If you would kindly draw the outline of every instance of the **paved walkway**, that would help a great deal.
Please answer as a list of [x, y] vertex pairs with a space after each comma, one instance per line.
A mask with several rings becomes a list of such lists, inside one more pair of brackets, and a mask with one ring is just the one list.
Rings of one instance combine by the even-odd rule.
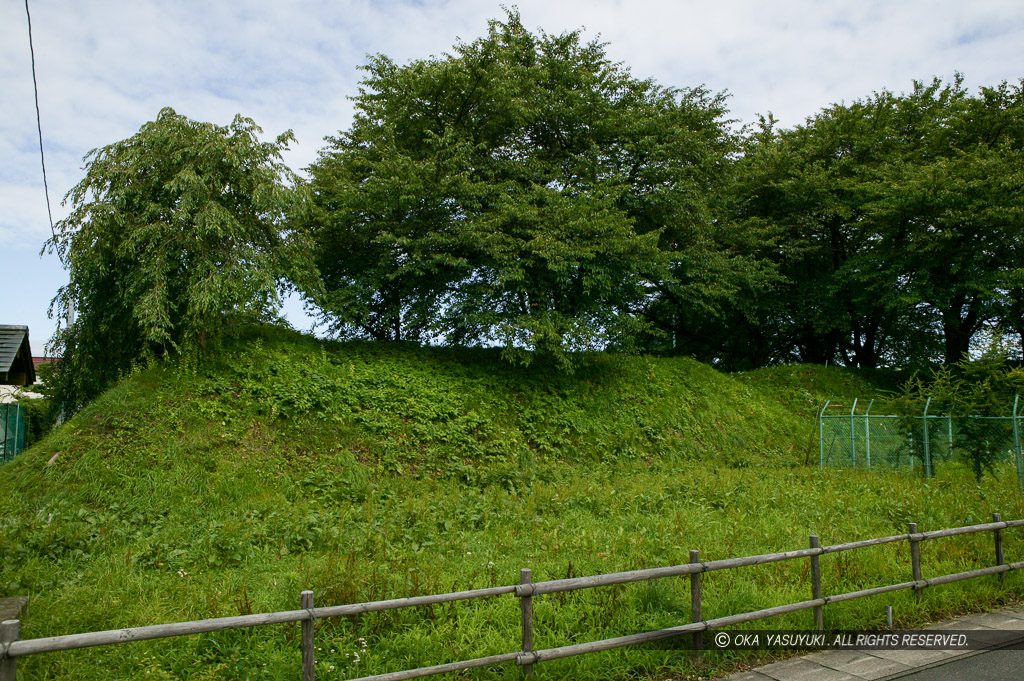
[[[964, 660], [979, 655], [994, 655], [993, 660], [1011, 658], [1018, 664], [1019, 675], [1001, 677], [1007, 679], [1024, 679], [1024, 650], [1002, 651], [874, 650], [870, 651], [828, 650], [772, 664], [752, 670], [731, 675], [726, 681], [886, 681], [892, 679], [906, 678], [919, 679], [960, 678], [945, 673], [941, 668], [952, 663], [959, 667], [969, 667], [972, 663]], [[1024, 632], [1024, 608], [1005, 608], [994, 612], [972, 615], [930, 627], [928, 629], [977, 630], [1011, 630]], [[935, 669], [935, 675], [927, 673], [926, 669]]]

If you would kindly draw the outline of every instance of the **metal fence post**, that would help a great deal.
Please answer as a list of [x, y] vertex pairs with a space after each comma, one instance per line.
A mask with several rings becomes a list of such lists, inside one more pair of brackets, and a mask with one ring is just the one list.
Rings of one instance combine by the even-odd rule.
[[925, 469], [925, 478], [932, 478], [932, 471], [930, 451], [930, 446], [928, 422], [928, 414], [931, 398], [930, 395], [926, 401], [923, 416], [923, 433], [924, 447]]
[[[913, 580], [916, 582], [922, 580], [920, 561], [919, 540], [914, 537], [918, 531], [917, 523], [909, 523], [908, 525], [912, 564], [912, 570]], [[923, 588], [915, 586], [916, 600], [921, 601]]]
[[4, 412], [2, 432], [0, 430], [0, 463], [3, 463], [7, 461], [7, 434], [9, 414], [9, 404], [5, 403], [3, 406]]
[[850, 413], [850, 433], [851, 459], [852, 467], [856, 469], [856, 459], [855, 416], [855, 411], [858, 399], [854, 398]]
[[[811, 555], [810, 560], [812, 595], [812, 599], [820, 599], [822, 596], [821, 586], [820, 555]], [[816, 631], [823, 631], [823, 606], [815, 606], [813, 610]], [[816, 535], [810, 535], [810, 548], [819, 548], [819, 537]]]
[[16, 681], [17, 671], [17, 659], [5, 655], [10, 644], [20, 639], [20, 632], [21, 624], [19, 620], [5, 620], [0, 625], [0, 644], [2, 644], [4, 656], [0, 660], [0, 681]]
[[1020, 416], [1018, 411], [1019, 403], [1019, 394], [1015, 396], [1013, 412], [1013, 422], [1012, 420], [1015, 453], [1015, 457], [1019, 487], [1024, 494], [1024, 457], [1022, 457], [1022, 450], [1020, 428]]
[[301, 621], [302, 681], [314, 681], [315, 673], [314, 623], [312, 612], [314, 605], [314, 595], [312, 590], [301, 591], [300, 600], [300, 607], [309, 612], [309, 618]]
[[909, 417], [911, 425], [908, 431], [909, 457], [910, 465], [910, 469], [912, 473], [914, 469], [914, 445], [913, 430], [912, 425], [914, 417]]
[[[533, 635], [533, 614], [532, 595], [524, 595], [520, 597], [522, 636], [522, 653], [530, 653], [534, 650]], [[520, 582], [523, 585], [532, 584], [532, 573], [531, 569], [526, 568], [521, 569]], [[532, 664], [522, 664], [524, 678], [529, 678], [532, 673]]]
[[947, 430], [948, 452], [948, 460], [951, 461], [953, 460], [954, 447], [952, 424], [951, 416], [947, 416]]
[[25, 428], [25, 418], [23, 412], [23, 407], [19, 404], [15, 405], [16, 410], [15, 423], [15, 431], [14, 436], [15, 442], [14, 446], [15, 454], [19, 454], [24, 450]]
[[21, 425], [20, 444], [19, 453], [25, 450], [27, 419], [27, 412], [23, 406], [19, 405], [19, 421]]
[[873, 398], [869, 403], [865, 413], [865, 442], [866, 466], [870, 469], [871, 465], [870, 442], [870, 411], [873, 405]]
[[825, 461], [824, 446], [824, 423], [825, 413], [830, 403], [828, 399], [823, 406], [819, 415], [819, 435], [820, 457], [820, 463], [819, 467], [823, 470]]
[[[691, 622], [695, 623], [703, 621], [702, 610], [701, 577], [701, 572], [697, 572], [690, 575], [691, 589]], [[693, 659], [695, 663], [700, 663], [703, 658], [703, 632], [695, 632], [693, 635]], [[690, 550], [690, 563], [695, 564], [700, 563], [699, 550]]]

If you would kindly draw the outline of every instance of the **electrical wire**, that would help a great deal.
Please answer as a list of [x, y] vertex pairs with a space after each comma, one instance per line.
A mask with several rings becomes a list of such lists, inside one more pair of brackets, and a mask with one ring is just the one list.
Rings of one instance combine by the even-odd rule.
[[[44, 191], [51, 234], [56, 243], [56, 237], [48, 188], [48, 183], [45, 162], [45, 157], [41, 125], [41, 120], [38, 91], [38, 85], [36, 73], [34, 49], [31, 26], [31, 17], [29, 7], [29, 1], [25, 0], [25, 8], [27, 21], [35, 104], [41, 164], [44, 187]], [[67, 308], [65, 320], [69, 329], [73, 326], [75, 315], [75, 303], [74, 298], [69, 298]], [[64, 413], [62, 408], [60, 418], [62, 422]]]
[[28, 24], [28, 32], [32, 71], [32, 75], [34, 90], [40, 153], [44, 186], [49, 222], [51, 229], [51, 233], [56, 240], [56, 238], [49, 196], [41, 125], [41, 121], [38, 92], [38, 86], [36, 74], [34, 50], [32, 38], [31, 19], [28, 0], [25, 0], [25, 7]]

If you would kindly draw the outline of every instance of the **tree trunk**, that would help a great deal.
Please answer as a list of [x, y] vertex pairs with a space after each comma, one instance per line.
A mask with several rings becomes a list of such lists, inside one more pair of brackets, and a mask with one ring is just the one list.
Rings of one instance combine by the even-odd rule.
[[969, 353], [971, 339], [983, 320], [980, 314], [980, 302], [978, 296], [969, 296], [965, 294], [957, 294], [948, 306], [941, 307], [944, 341], [944, 363], [950, 366], [959, 362]]

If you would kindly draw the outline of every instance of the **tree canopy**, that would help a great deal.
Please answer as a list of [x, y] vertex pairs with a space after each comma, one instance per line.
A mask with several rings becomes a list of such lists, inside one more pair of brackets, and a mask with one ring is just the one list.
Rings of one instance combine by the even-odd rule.
[[76, 323], [56, 334], [51, 352], [62, 357], [53, 374], [58, 402], [71, 413], [137, 362], [188, 346], [203, 345], [236, 320], [272, 317], [279, 303], [278, 291], [287, 281], [308, 282], [295, 251], [302, 243], [287, 234], [284, 217], [293, 200], [294, 177], [280, 158], [293, 134], [286, 132], [270, 143], [258, 140], [261, 130], [252, 120], [239, 116], [227, 127], [193, 121], [167, 108], [130, 138], [90, 152], [85, 159], [86, 176], [64, 198], [73, 208], [48, 244], [69, 268], [70, 282], [60, 290], [52, 305], [63, 317], [71, 303], [77, 307]]
[[738, 219], [761, 224], [774, 233], [782, 283], [764, 299], [758, 322], [782, 359], [864, 366], [922, 364], [938, 359], [953, 365], [968, 351], [972, 338], [989, 323], [1016, 328], [1024, 252], [1024, 149], [1024, 103], [1021, 88], [1004, 84], [971, 97], [958, 77], [952, 82], [915, 83], [911, 92], [897, 95], [884, 91], [854, 103], [830, 106], [795, 129], [778, 131], [768, 124], [752, 138], [738, 167], [740, 194]]
[[311, 171], [316, 208], [310, 218], [327, 295], [326, 318], [340, 334], [381, 339], [500, 345], [510, 351], [539, 350], [567, 361], [569, 350], [631, 346], [642, 331], [657, 331], [659, 318], [645, 314], [656, 300], [669, 297], [672, 305], [717, 310], [750, 265], [719, 246], [713, 208], [715, 187], [721, 182], [724, 158], [736, 147], [724, 117], [723, 97], [701, 89], [675, 90], [633, 77], [624, 66], [610, 62], [600, 42], [583, 43], [578, 32], [534, 35], [510, 12], [505, 22], [491, 21], [486, 37], [456, 45], [452, 53], [399, 66], [382, 55], [370, 59], [357, 102], [353, 128], [332, 138]]
[[315, 300], [329, 330], [344, 338], [497, 346], [513, 361], [545, 356], [571, 367], [579, 350], [614, 349], [690, 355], [730, 370], [797, 361], [864, 366], [956, 364], [982, 332], [1001, 328], [1024, 339], [1024, 81], [967, 92], [962, 80], [915, 82], [910, 93], [877, 92], [848, 104], [832, 104], [792, 129], [779, 129], [769, 115], [759, 127], [738, 129], [727, 117], [724, 94], [662, 86], [610, 60], [603, 44], [572, 32], [556, 35], [527, 31], [513, 10], [477, 40], [457, 43], [450, 52], [400, 65], [380, 54], [366, 63], [351, 128], [329, 138], [302, 182], [281, 161], [292, 133], [261, 143], [255, 122], [239, 116], [227, 127], [188, 120], [168, 108], [131, 138], [89, 153], [85, 177], [66, 197], [73, 209], [49, 242], [72, 272], [53, 304], [61, 315], [74, 301], [80, 319], [56, 336], [53, 352], [65, 356], [53, 375], [60, 401], [72, 411], [136, 362], [207, 342], [234, 321], [270, 318], [285, 287], [296, 287]]

